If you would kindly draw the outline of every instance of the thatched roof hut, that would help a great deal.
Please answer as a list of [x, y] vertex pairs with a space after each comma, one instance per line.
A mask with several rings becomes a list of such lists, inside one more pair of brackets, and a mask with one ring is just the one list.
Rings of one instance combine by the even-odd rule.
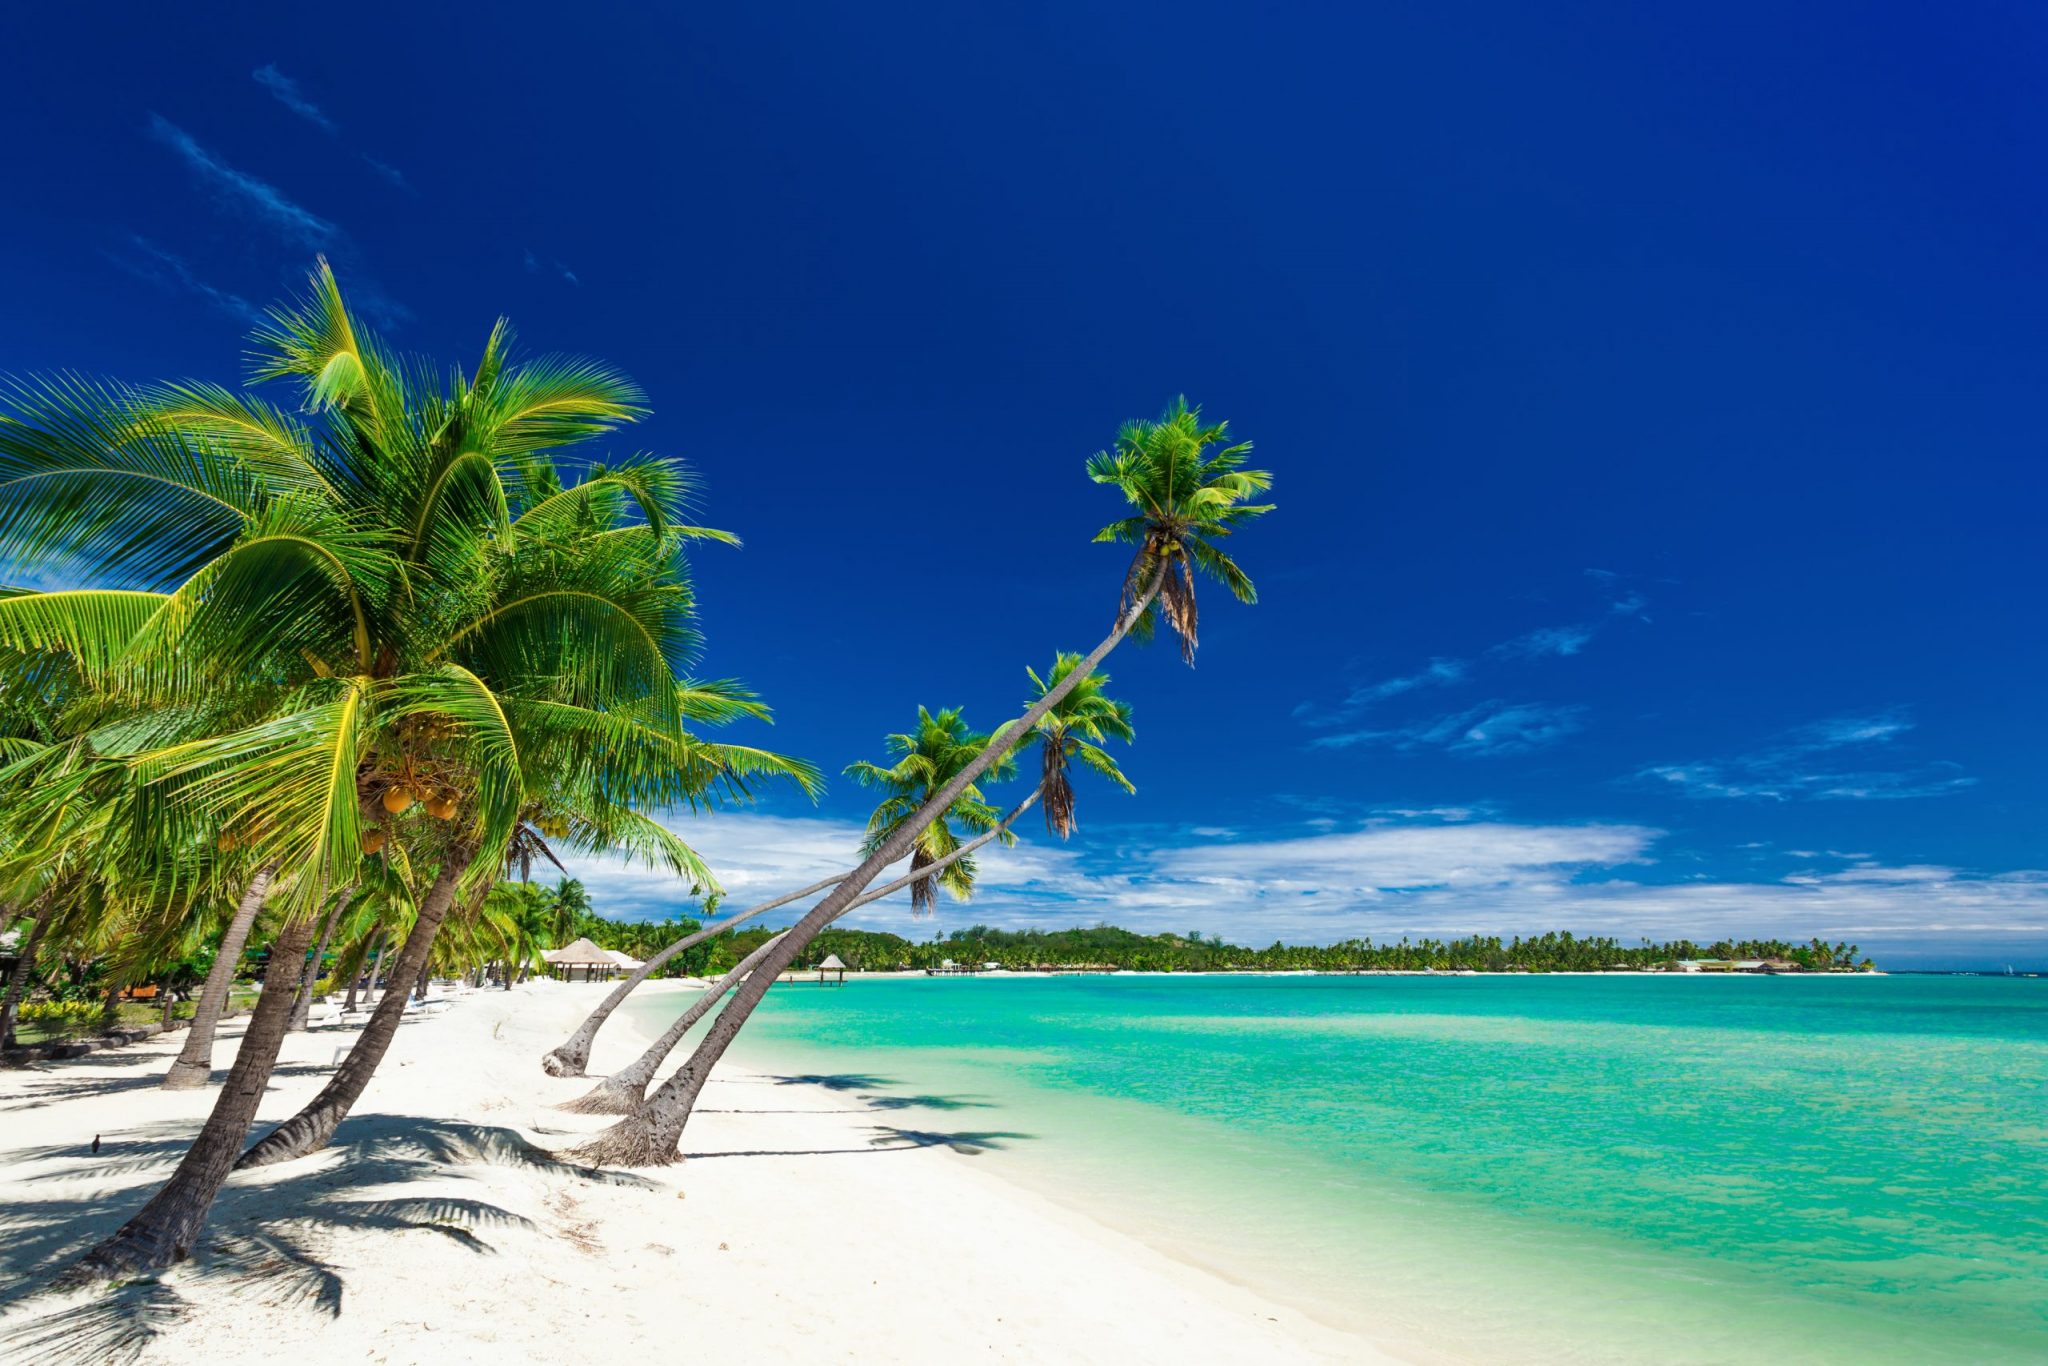
[[566, 947], [544, 951], [542, 956], [552, 971], [558, 970], [565, 980], [574, 980], [577, 968], [583, 970], [585, 980], [596, 980], [600, 972], [607, 979], [619, 969], [620, 964], [610, 951], [598, 947], [587, 938], [578, 938]]

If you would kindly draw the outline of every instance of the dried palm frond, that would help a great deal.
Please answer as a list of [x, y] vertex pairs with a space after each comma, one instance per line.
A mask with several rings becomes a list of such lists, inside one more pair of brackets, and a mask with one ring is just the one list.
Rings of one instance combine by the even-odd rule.
[[1049, 737], [1043, 747], [1043, 764], [1040, 791], [1048, 831], [1062, 839], [1068, 838], [1077, 827], [1075, 797], [1068, 775], [1068, 756], [1065, 742]]

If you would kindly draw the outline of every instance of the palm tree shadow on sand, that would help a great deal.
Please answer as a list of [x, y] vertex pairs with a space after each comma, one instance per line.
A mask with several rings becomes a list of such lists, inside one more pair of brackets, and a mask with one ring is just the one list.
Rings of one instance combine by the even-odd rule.
[[770, 1150], [726, 1150], [694, 1152], [685, 1155], [687, 1160], [772, 1157], [872, 1154], [938, 1147], [945, 1147], [962, 1154], [971, 1156], [1008, 1147], [1011, 1142], [1033, 1140], [1037, 1135], [1006, 1131], [943, 1131], [911, 1129], [878, 1125], [872, 1127], [874, 1134], [863, 1147]]
[[[423, 1122], [407, 1116], [364, 1115], [343, 1124], [326, 1160], [314, 1159], [280, 1179], [236, 1181], [223, 1191], [209, 1235], [173, 1273], [108, 1289], [49, 1290], [50, 1273], [82, 1254], [137, 1210], [148, 1192], [134, 1183], [87, 1197], [15, 1200], [0, 1218], [0, 1271], [10, 1283], [0, 1294], [0, 1359], [44, 1362], [133, 1362], [196, 1307], [181, 1290], [218, 1286], [238, 1298], [331, 1320], [341, 1313], [346, 1280], [326, 1258], [337, 1232], [407, 1230], [435, 1233], [480, 1256], [497, 1251], [486, 1235], [499, 1230], [535, 1228], [534, 1222], [486, 1201], [450, 1196], [360, 1198], [354, 1192], [424, 1180], [461, 1180], [467, 1167], [521, 1166], [591, 1184], [656, 1188], [645, 1177], [564, 1163], [507, 1128]], [[189, 1125], [165, 1123], [126, 1131], [93, 1155], [82, 1145], [15, 1151], [17, 1160], [75, 1159], [25, 1184], [161, 1175], [190, 1143]]]

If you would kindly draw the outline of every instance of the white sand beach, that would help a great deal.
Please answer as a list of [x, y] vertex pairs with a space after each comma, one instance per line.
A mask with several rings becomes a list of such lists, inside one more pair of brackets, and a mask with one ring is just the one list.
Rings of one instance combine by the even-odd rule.
[[[60, 1341], [82, 1360], [105, 1360], [125, 1341], [146, 1361], [271, 1362], [286, 1344], [297, 1361], [613, 1363], [659, 1350], [748, 1362], [1373, 1362], [1397, 1358], [1001, 1179], [948, 1115], [873, 1109], [846, 1092], [727, 1067], [713, 1080], [687, 1138], [688, 1162], [662, 1170], [602, 1173], [551, 1162], [545, 1152], [607, 1121], [552, 1110], [591, 1083], [545, 1077], [537, 1063], [606, 988], [541, 983], [460, 998], [441, 1016], [408, 1021], [356, 1114], [324, 1154], [233, 1178], [198, 1255], [156, 1284], [64, 1300], [18, 1297], [132, 1212], [171, 1168], [213, 1097], [157, 1088], [179, 1036], [0, 1075], [0, 1289], [0, 1359], [52, 1359]], [[312, 1094], [354, 1035], [333, 1025], [290, 1037], [260, 1119], [281, 1120]], [[640, 1046], [621, 1017], [600, 1038], [593, 1071], [623, 1063]], [[226, 1069], [242, 1025], [225, 1026], [215, 1062]]]

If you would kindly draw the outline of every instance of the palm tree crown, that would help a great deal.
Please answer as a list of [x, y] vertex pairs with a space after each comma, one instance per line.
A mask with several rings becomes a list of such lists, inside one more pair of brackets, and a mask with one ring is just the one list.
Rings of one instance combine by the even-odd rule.
[[[1129, 793], [1136, 790], [1101, 744], [1112, 739], [1128, 743], [1134, 740], [1130, 704], [1107, 697], [1108, 675], [1097, 670], [1084, 677], [1038, 721], [1034, 733], [1042, 745], [1040, 793], [1048, 830], [1064, 840], [1076, 829], [1075, 800], [1068, 774], [1069, 761], [1076, 760]], [[1032, 702], [1045, 697], [1081, 665], [1082, 655], [1062, 651], [1043, 680], [1034, 670], [1026, 669], [1034, 687]]]
[[[759, 751], [706, 745], [684, 728], [689, 717], [745, 711], [745, 691], [684, 679], [697, 639], [684, 544], [732, 537], [688, 522], [689, 478], [678, 464], [646, 456], [588, 466], [566, 479], [552, 454], [610, 431], [644, 412], [638, 389], [608, 366], [553, 357], [517, 363], [505, 323], [492, 329], [472, 374], [398, 357], [355, 324], [324, 261], [300, 304], [277, 309], [254, 337], [254, 378], [297, 384], [296, 410], [207, 384], [118, 385], [63, 378], [17, 384], [0, 419], [0, 560], [39, 565], [92, 587], [0, 597], [0, 648], [68, 657], [91, 692], [89, 753], [129, 777], [127, 831], [149, 830], [160, 857], [204, 855], [225, 877], [274, 864], [296, 909], [357, 878], [365, 855], [433, 864], [447, 852], [489, 877], [523, 822], [545, 822], [576, 847], [630, 849], [705, 887], [716, 883], [694, 852], [642, 812], [730, 792], [769, 772], [815, 787], [815, 769]], [[47, 780], [34, 785], [51, 802], [66, 794]]]
[[1197, 609], [1193, 580], [1194, 568], [1222, 582], [1241, 602], [1256, 602], [1256, 589], [1244, 571], [1216, 543], [1275, 505], [1249, 505], [1245, 500], [1271, 487], [1271, 473], [1243, 468], [1251, 442], [1225, 446], [1227, 423], [1201, 424], [1199, 408], [1190, 409], [1184, 397], [1176, 399], [1157, 421], [1130, 421], [1121, 428], [1113, 451], [1098, 452], [1088, 460], [1088, 473], [1095, 482], [1117, 487], [1137, 512], [1104, 527], [1093, 539], [1138, 547], [1124, 580], [1119, 617], [1141, 599], [1157, 576], [1159, 591], [1131, 632], [1141, 638], [1149, 637], [1160, 614], [1180, 640], [1183, 659], [1192, 665], [1196, 647]]
[[[920, 706], [916, 731], [887, 736], [885, 745], [896, 761], [887, 767], [861, 760], [844, 771], [863, 785], [882, 789], [886, 794], [869, 819], [863, 852], [871, 854], [982, 753], [992, 737], [971, 730], [957, 707], [934, 712]], [[970, 784], [919, 835], [912, 851], [911, 873], [953, 853], [961, 843], [953, 822], [976, 834], [996, 827], [1002, 815], [984, 800], [978, 785]], [[961, 858], [935, 875], [912, 883], [913, 914], [930, 914], [934, 905], [934, 881], [962, 901], [972, 892], [975, 871], [972, 858]], [[1006, 754], [987, 769], [987, 777], [999, 781], [1015, 774], [1015, 760]]]

